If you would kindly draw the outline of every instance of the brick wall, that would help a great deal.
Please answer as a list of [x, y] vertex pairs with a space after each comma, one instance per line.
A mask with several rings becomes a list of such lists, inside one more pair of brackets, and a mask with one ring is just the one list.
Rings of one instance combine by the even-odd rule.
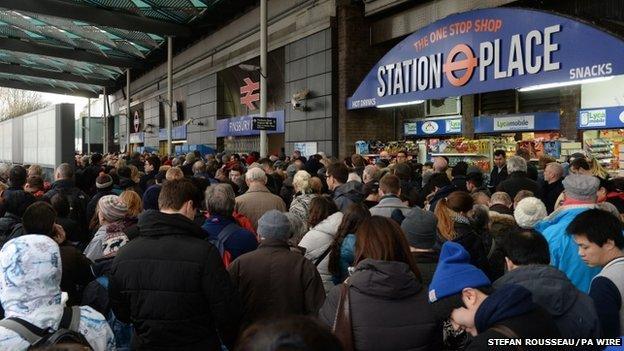
[[380, 109], [372, 108], [348, 111], [346, 107], [347, 98], [353, 94], [361, 82], [374, 65], [395, 43], [391, 43], [374, 47], [370, 45], [369, 30], [372, 21], [364, 17], [363, 3], [354, 4], [347, 0], [338, 0], [337, 4], [335, 25], [336, 31], [335, 41], [337, 69], [334, 71], [337, 76], [337, 86], [336, 103], [338, 107], [338, 156], [342, 158], [355, 152], [355, 141], [372, 139], [389, 140], [395, 139], [394, 117], [392, 109]]

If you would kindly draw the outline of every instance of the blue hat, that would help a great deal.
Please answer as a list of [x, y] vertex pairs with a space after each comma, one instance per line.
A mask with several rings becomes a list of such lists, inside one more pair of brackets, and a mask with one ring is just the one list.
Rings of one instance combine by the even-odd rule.
[[460, 293], [465, 288], [474, 288], [491, 285], [490, 280], [481, 270], [470, 264], [470, 255], [460, 244], [450, 241], [443, 243], [438, 263], [429, 288], [429, 301], [432, 303], [444, 298]]
[[142, 198], [143, 206], [143, 210], [159, 210], [158, 200], [160, 193], [161, 189], [161, 185], [152, 185], [145, 191]]
[[289, 240], [291, 226], [289, 221], [285, 214], [277, 210], [270, 210], [262, 215], [262, 216], [258, 221], [257, 232], [260, 237], [264, 239], [275, 239], [285, 241]]

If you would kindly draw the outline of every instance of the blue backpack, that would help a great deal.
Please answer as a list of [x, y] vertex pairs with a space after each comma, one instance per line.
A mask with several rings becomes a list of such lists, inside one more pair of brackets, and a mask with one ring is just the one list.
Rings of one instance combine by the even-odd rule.
[[[124, 323], [118, 320], [111, 309], [107, 316], [105, 316], [107, 321], [113, 332], [115, 339], [116, 346], [118, 351], [127, 351], [131, 350], [131, 341], [133, 330], [133, 325]], [[109, 280], [107, 276], [101, 276], [96, 279], [98, 283], [108, 291]]]

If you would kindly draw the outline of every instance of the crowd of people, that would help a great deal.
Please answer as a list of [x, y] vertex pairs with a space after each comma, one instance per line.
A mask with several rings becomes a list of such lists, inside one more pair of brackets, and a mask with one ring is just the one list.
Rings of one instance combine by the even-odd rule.
[[564, 164], [544, 157], [537, 166], [529, 163], [527, 150], [521, 149], [509, 158], [503, 150], [494, 151], [494, 166], [490, 174], [460, 161], [451, 167], [444, 156], [420, 165], [401, 152], [394, 158], [386, 153], [372, 163], [356, 154], [341, 161], [321, 153], [306, 158], [299, 153], [261, 158], [259, 153], [203, 155], [193, 152], [176, 158], [145, 153], [76, 155], [75, 164], [60, 164], [50, 177], [40, 165], [0, 165], [0, 350], [17, 350], [62, 344], [97, 350], [489, 350], [493, 339], [618, 339], [624, 335], [624, 240], [622, 229], [624, 206], [624, 178], [611, 179], [595, 160], [575, 153]]

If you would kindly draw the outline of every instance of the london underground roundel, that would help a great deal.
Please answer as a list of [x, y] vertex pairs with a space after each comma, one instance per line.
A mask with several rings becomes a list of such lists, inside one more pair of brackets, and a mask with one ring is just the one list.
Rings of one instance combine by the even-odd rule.
[[490, 8], [452, 15], [436, 22], [408, 36], [387, 53], [370, 71], [347, 103], [348, 109], [355, 109], [420, 100], [435, 99], [492, 91], [519, 88], [543, 84], [575, 81], [624, 74], [624, 43], [621, 39], [583, 22], [572, 18], [537, 10], [513, 8]]

